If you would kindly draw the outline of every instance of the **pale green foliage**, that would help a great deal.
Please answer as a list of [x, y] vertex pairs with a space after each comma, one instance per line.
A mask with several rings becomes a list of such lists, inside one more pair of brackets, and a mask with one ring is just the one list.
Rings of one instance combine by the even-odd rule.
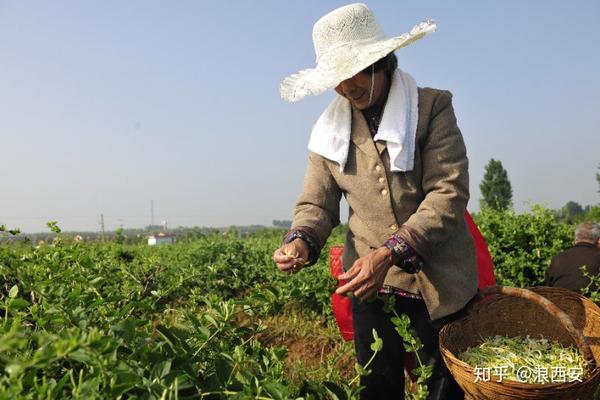
[[[262, 321], [292, 303], [317, 315], [325, 315], [332, 325], [329, 297], [336, 282], [329, 276], [326, 247], [316, 265], [293, 276], [281, 275], [270, 258], [281, 241], [283, 231], [270, 229], [241, 239], [235, 234], [213, 234], [163, 247], [109, 243], [86, 243], [55, 239], [50, 246], [0, 245], [0, 398], [157, 399], [198, 398], [279, 399], [357, 398], [362, 387], [342, 380], [330, 381], [326, 378], [295, 384], [286, 380], [286, 347], [264, 345], [259, 340], [266, 328]], [[334, 230], [331, 244], [342, 244], [344, 227]], [[60, 227], [54, 222], [47, 225], [56, 235], [61, 234]], [[358, 376], [369, 372], [366, 366], [359, 368]], [[375, 338], [374, 346], [381, 349], [381, 339]]]
[[475, 368], [488, 368], [492, 371], [506, 368], [502, 372], [502, 379], [532, 383], [546, 383], [536, 381], [541, 378], [534, 372], [541, 370], [548, 372], [548, 379], [551, 379], [551, 372], [560, 370], [567, 371], [576, 367], [581, 373], [582, 380], [587, 367], [586, 361], [574, 346], [566, 347], [557, 342], [553, 342], [542, 338], [520, 337], [507, 337], [498, 335], [493, 337], [484, 339], [478, 346], [472, 347], [460, 354], [458, 358]]
[[432, 375], [433, 367], [429, 365], [424, 365], [417, 352], [423, 348], [423, 344], [418, 337], [412, 330], [410, 318], [405, 314], [398, 315], [394, 307], [396, 299], [395, 296], [379, 296], [378, 299], [382, 301], [384, 305], [383, 308], [386, 313], [390, 314], [392, 323], [397, 333], [402, 339], [406, 352], [414, 354], [418, 364], [418, 366], [412, 371], [417, 378], [417, 383], [416, 391], [408, 390], [404, 397], [408, 400], [426, 400], [429, 392], [426, 382]]
[[57, 223], [57, 221], [51, 221], [47, 222], [47, 227], [53, 232], [57, 234], [61, 233], [61, 229], [59, 227]]
[[600, 305], [600, 275], [591, 275], [587, 269], [587, 266], [583, 265], [581, 269], [584, 276], [589, 279], [589, 283], [585, 287], [581, 289], [581, 294], [589, 298], [593, 301]]
[[21, 230], [17, 229], [7, 229], [5, 225], [4, 224], [0, 224], [0, 233], [4, 232], [8, 232], [9, 234], [14, 236], [19, 234]]
[[531, 213], [518, 214], [513, 211], [497, 211], [486, 209], [474, 216], [477, 224], [487, 242], [494, 264], [494, 273], [499, 284], [523, 287], [538, 285], [543, 283], [545, 272], [549, 265], [552, 257], [571, 245], [573, 238], [574, 226], [560, 223], [553, 212], [540, 206], [533, 206]]

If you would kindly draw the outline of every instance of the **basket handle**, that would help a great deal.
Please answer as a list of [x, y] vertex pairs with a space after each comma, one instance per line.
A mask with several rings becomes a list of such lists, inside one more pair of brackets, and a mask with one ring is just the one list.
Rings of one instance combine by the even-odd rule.
[[590, 372], [595, 367], [595, 359], [588, 343], [583, 335], [574, 326], [569, 316], [551, 301], [544, 297], [528, 289], [505, 286], [498, 285], [489, 287], [479, 292], [478, 296], [481, 300], [488, 295], [499, 294], [524, 298], [542, 307], [547, 312], [557, 319], [561, 325], [565, 328], [571, 337], [575, 342], [579, 350], [586, 361]]

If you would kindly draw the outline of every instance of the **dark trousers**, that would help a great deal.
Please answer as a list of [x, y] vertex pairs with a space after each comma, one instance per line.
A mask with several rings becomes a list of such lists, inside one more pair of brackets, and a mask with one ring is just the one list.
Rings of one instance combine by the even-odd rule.
[[[383, 311], [383, 304], [381, 300], [376, 300], [368, 302], [359, 302], [355, 297], [352, 304], [355, 348], [359, 364], [365, 365], [371, 357], [373, 353], [370, 346], [373, 341], [372, 329], [375, 329], [383, 342], [383, 348], [375, 357], [369, 367], [371, 373], [361, 379], [361, 384], [366, 387], [361, 394], [361, 400], [390, 399], [404, 399], [404, 360], [405, 352], [402, 341], [391, 322], [391, 315]], [[421, 363], [433, 366], [433, 373], [427, 384], [429, 391], [428, 400], [460, 400], [464, 398], [464, 394], [451, 375], [443, 362], [439, 349], [439, 341], [438, 334], [443, 325], [460, 317], [464, 314], [464, 309], [448, 316], [434, 321], [430, 320], [424, 301], [396, 296], [396, 311], [398, 315], [407, 314], [411, 321], [411, 327], [424, 345], [419, 352]]]

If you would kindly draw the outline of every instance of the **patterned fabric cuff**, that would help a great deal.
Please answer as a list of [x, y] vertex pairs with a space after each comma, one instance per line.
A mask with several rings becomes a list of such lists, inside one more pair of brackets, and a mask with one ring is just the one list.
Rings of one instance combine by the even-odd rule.
[[412, 293], [399, 288], [387, 285], [383, 285], [383, 286], [379, 291], [378, 293], [381, 294], [393, 295], [414, 299], [423, 300], [422, 296], [421, 295]]
[[299, 229], [295, 229], [287, 232], [283, 239], [283, 244], [289, 243], [298, 238], [304, 241], [308, 245], [309, 249], [309, 258], [307, 264], [304, 266], [310, 266], [316, 263], [318, 259], [320, 253], [319, 248], [316, 241], [314, 237], [305, 231]]
[[423, 259], [407, 242], [398, 235], [395, 234], [383, 244], [384, 246], [391, 250], [396, 257], [401, 260], [398, 266], [409, 273], [417, 273], [423, 268]]

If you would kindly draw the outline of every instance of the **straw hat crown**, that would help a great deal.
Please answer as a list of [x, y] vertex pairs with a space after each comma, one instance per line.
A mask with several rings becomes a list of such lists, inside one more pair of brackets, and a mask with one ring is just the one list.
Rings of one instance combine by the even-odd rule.
[[353, 43], [373, 43], [386, 37], [371, 12], [365, 4], [357, 3], [338, 8], [320, 19], [314, 24], [312, 37], [316, 55], [316, 62], [319, 63], [319, 59], [326, 55], [340, 46], [349, 45]]

